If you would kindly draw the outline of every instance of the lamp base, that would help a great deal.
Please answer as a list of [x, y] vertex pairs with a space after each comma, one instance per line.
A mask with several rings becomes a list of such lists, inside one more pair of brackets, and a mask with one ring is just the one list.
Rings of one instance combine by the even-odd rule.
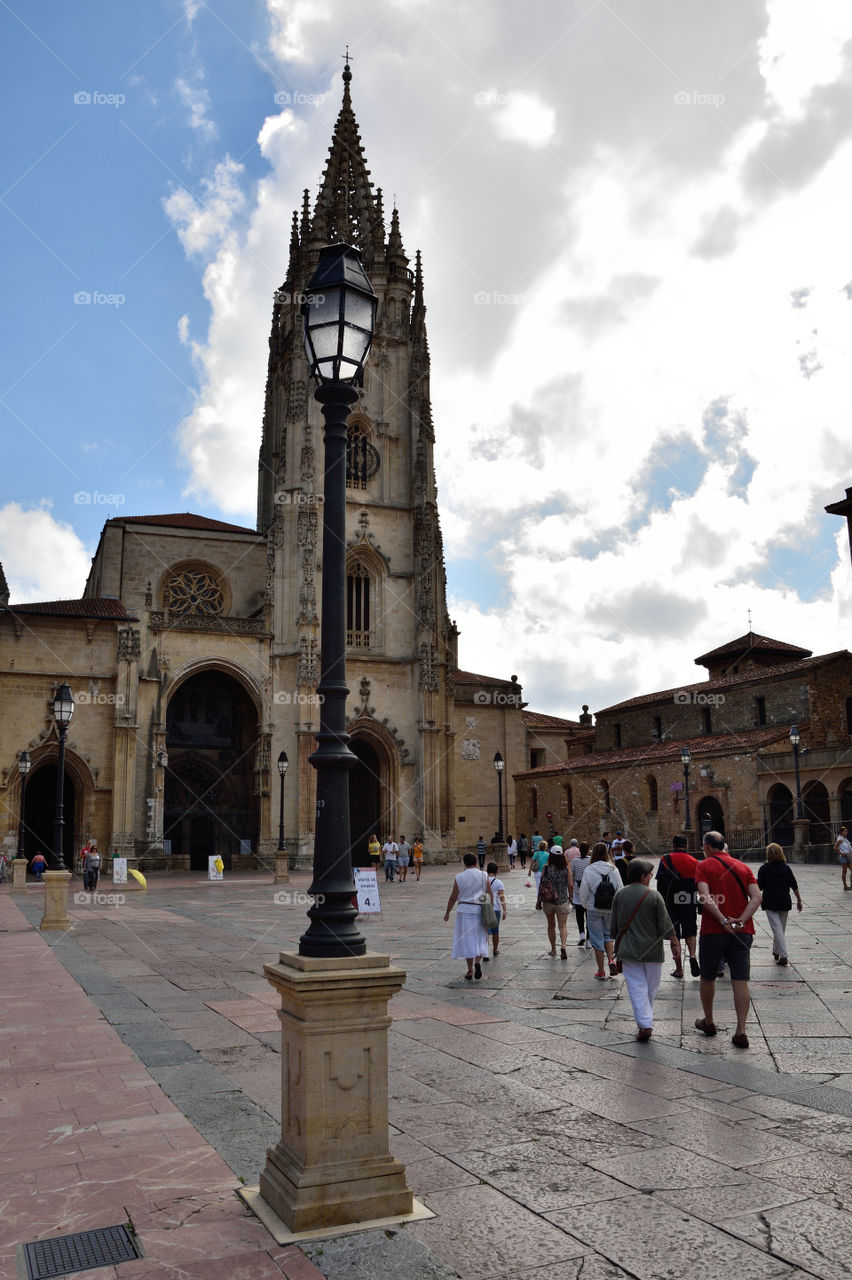
[[27, 891], [26, 877], [28, 864], [26, 858], [22, 857], [16, 857], [12, 863], [13, 881], [10, 894], [15, 896], [22, 895], [26, 895]]
[[278, 850], [275, 855], [275, 868], [274, 883], [289, 883], [290, 878], [289, 873], [289, 856], [286, 851]]
[[45, 912], [39, 926], [41, 930], [66, 931], [72, 929], [72, 923], [68, 915], [67, 906], [68, 885], [71, 879], [71, 872], [64, 870], [47, 870], [42, 874], [45, 885]]

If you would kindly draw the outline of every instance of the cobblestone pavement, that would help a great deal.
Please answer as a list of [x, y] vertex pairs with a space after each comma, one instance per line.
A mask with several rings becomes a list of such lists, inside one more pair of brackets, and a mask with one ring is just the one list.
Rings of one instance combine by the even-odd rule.
[[[382, 1274], [515, 1280], [599, 1280], [677, 1278], [852, 1277], [852, 976], [848, 940], [852, 909], [835, 868], [796, 867], [806, 910], [788, 923], [790, 963], [785, 970], [772, 963], [770, 935], [760, 912], [753, 958], [748, 1052], [731, 1046], [734, 1017], [729, 982], [718, 982], [715, 1039], [697, 1033], [698, 980], [665, 977], [657, 1000], [654, 1038], [638, 1045], [623, 980], [595, 981], [592, 954], [576, 946], [572, 922], [568, 960], [548, 956], [544, 922], [522, 872], [505, 873], [509, 908], [498, 958], [486, 965], [481, 982], [463, 982], [463, 963], [449, 959], [453, 923], [442, 919], [455, 867], [429, 867], [420, 882], [380, 884], [384, 914], [361, 921], [370, 949], [388, 954], [409, 974], [404, 990], [391, 1004], [390, 1101], [394, 1153], [407, 1165], [410, 1186], [438, 1215], [390, 1236], [373, 1231], [308, 1248], [307, 1274], [358, 1280]], [[60, 961], [136, 1058], [128, 1058], [239, 1177], [255, 1182], [280, 1117], [277, 1001], [261, 970], [283, 950], [293, 950], [305, 925], [307, 876], [295, 875], [290, 886], [273, 886], [268, 875], [234, 875], [217, 885], [189, 878], [150, 880], [147, 894], [129, 894], [123, 903], [72, 901], [73, 933], [49, 936], [51, 962]], [[37, 925], [43, 891], [32, 887], [26, 899], [2, 899], [6, 919], [15, 903]], [[276, 1271], [186, 1270], [186, 1275], [240, 1277], [292, 1274], [279, 1259]], [[148, 1275], [131, 1262], [93, 1275]], [[0, 1041], [4, 1070], [11, 1051]]]

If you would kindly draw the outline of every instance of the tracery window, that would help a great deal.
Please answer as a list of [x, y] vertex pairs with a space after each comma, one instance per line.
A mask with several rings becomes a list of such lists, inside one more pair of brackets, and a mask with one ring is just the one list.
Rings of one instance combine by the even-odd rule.
[[368, 480], [377, 473], [380, 463], [379, 451], [372, 445], [364, 428], [360, 424], [354, 423], [347, 428], [346, 483], [348, 488], [366, 489]]
[[369, 647], [371, 641], [370, 637], [371, 603], [370, 599], [371, 585], [369, 572], [363, 564], [356, 562], [350, 566], [347, 575], [347, 645], [351, 647]]
[[213, 616], [222, 614], [224, 607], [224, 593], [218, 580], [210, 571], [199, 568], [184, 568], [174, 572], [167, 581], [163, 590], [163, 606], [176, 615], [184, 615]]

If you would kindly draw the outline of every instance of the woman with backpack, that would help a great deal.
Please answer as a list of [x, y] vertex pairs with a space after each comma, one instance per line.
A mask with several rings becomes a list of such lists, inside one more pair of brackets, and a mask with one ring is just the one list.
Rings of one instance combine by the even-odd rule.
[[595, 953], [597, 964], [596, 980], [605, 980], [607, 976], [604, 965], [608, 962], [610, 976], [616, 976], [617, 970], [614, 960], [613, 945], [610, 929], [610, 915], [616, 891], [622, 887], [620, 876], [604, 841], [598, 841], [593, 848], [589, 865], [583, 873], [580, 888], [580, 901], [585, 910], [587, 934]]
[[546, 918], [548, 938], [550, 945], [550, 956], [556, 956], [556, 926], [558, 922], [561, 945], [561, 959], [567, 959], [567, 923], [571, 905], [571, 892], [572, 886], [571, 873], [567, 865], [564, 853], [559, 849], [550, 852], [539, 883], [536, 905], [536, 910], [543, 910]]

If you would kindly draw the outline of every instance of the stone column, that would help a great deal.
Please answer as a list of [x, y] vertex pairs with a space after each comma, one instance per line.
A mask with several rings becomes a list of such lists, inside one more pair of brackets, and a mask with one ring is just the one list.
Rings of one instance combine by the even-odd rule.
[[67, 910], [68, 885], [71, 879], [71, 872], [64, 870], [47, 870], [42, 874], [45, 885], [45, 912], [40, 924], [40, 930], [49, 930], [66, 931], [73, 928]]
[[794, 846], [792, 851], [791, 860], [796, 862], [803, 863], [807, 862], [809, 847], [810, 821], [806, 818], [797, 818], [793, 820], [794, 836]]
[[289, 883], [289, 857], [286, 851], [277, 850], [275, 856], [275, 870], [274, 883]]
[[346, 959], [310, 957], [281, 952], [279, 964], [264, 966], [265, 976], [280, 994], [282, 1119], [280, 1142], [268, 1150], [266, 1166], [260, 1177], [260, 1196], [294, 1233], [407, 1214], [412, 1212], [413, 1196], [406, 1183], [404, 1166], [390, 1154], [388, 1132], [388, 1000], [403, 987], [405, 972], [389, 965], [389, 957], [368, 953]]
[[25, 895], [27, 891], [26, 879], [28, 863], [26, 858], [22, 857], [17, 857], [12, 861], [13, 881], [12, 886], [10, 891], [11, 895]]
[[504, 842], [489, 844], [489, 852], [486, 858], [486, 863], [492, 859], [497, 861], [498, 871], [508, 870], [508, 845]]

